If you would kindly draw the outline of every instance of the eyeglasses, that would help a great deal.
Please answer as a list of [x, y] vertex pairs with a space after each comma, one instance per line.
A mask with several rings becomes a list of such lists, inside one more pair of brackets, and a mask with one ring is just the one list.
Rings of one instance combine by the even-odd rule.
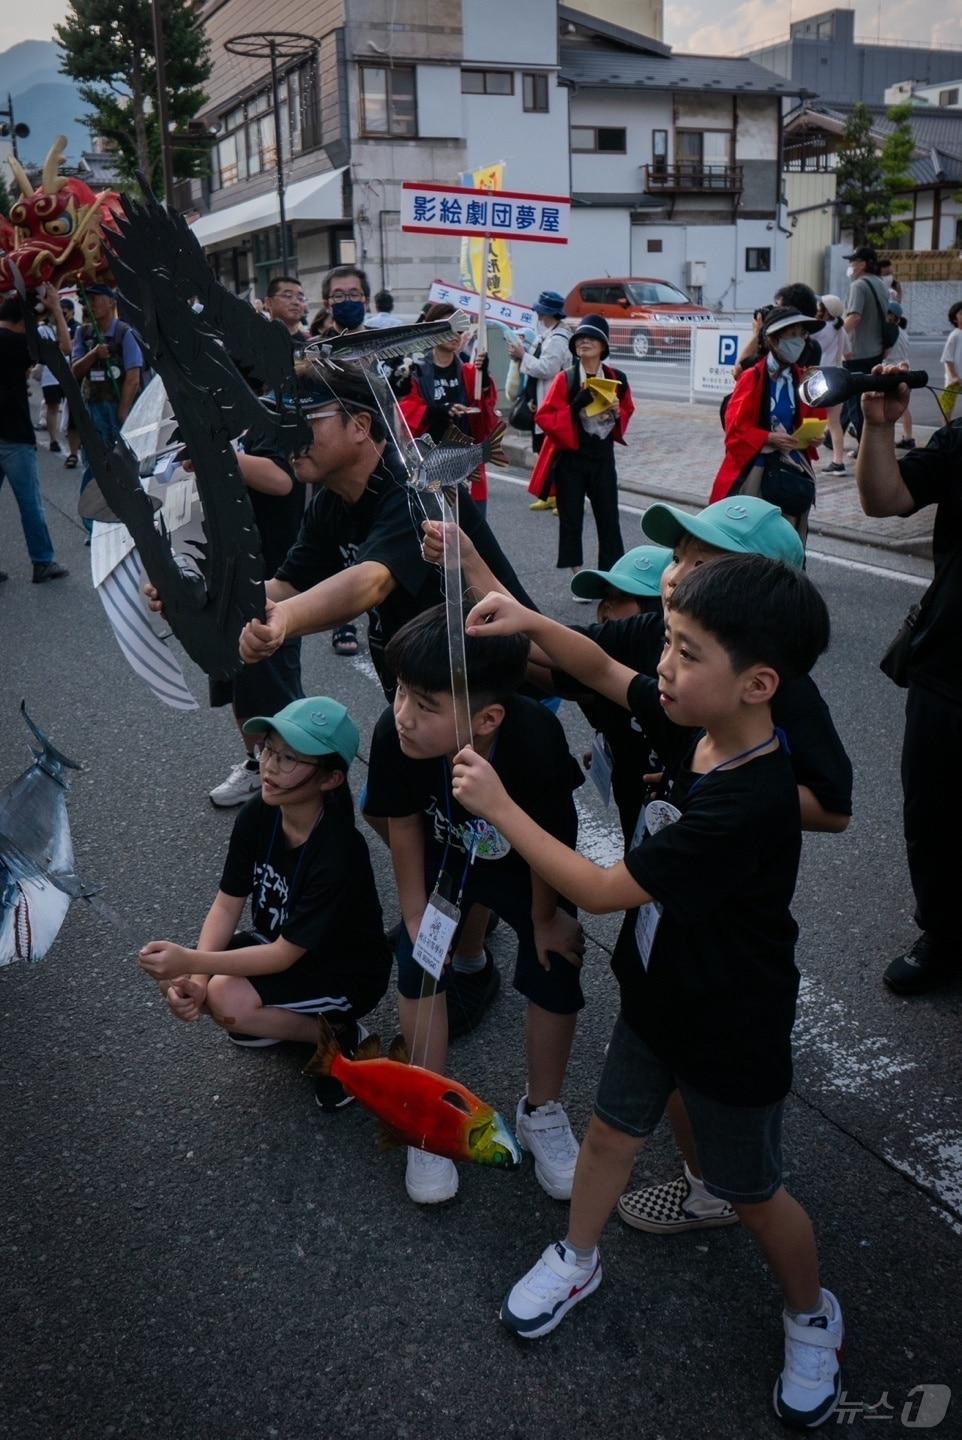
[[306, 303], [306, 297], [303, 292], [294, 292], [288, 290], [284, 291], [279, 291], [275, 293], [272, 299], [295, 301], [300, 304]]
[[255, 758], [262, 767], [266, 767], [270, 761], [275, 764], [281, 774], [291, 774], [300, 766], [309, 766], [313, 768], [318, 768], [318, 763], [302, 759], [288, 753], [276, 750], [269, 742], [264, 742], [255, 746], [254, 751]]
[[335, 303], [342, 302], [346, 300], [363, 300], [365, 297], [362, 289], [356, 287], [350, 290], [337, 289], [331, 292], [329, 297], [331, 301]]

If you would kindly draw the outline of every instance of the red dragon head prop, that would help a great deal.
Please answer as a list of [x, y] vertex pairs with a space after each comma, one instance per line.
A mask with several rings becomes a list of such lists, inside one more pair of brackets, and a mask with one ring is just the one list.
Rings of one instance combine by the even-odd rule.
[[95, 283], [113, 283], [109, 257], [103, 248], [103, 228], [114, 229], [113, 216], [120, 207], [120, 197], [113, 190], [97, 194], [81, 180], [58, 174], [67, 142], [59, 136], [45, 159], [40, 187], [34, 189], [19, 162], [12, 156], [8, 159], [22, 197], [12, 206], [9, 226], [0, 225], [0, 247], [7, 251], [0, 256], [0, 293], [15, 288], [10, 262], [15, 263], [29, 289], [35, 289], [47, 281], [58, 288]]

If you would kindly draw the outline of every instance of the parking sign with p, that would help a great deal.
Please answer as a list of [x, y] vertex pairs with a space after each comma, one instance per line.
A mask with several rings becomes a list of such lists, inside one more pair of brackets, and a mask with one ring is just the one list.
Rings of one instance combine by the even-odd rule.
[[739, 345], [737, 335], [720, 333], [718, 337], [718, 361], [719, 365], [733, 366], [738, 356]]

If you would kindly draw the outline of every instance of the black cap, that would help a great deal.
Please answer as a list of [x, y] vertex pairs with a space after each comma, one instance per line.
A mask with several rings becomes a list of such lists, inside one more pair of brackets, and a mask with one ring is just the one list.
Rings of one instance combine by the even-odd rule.
[[793, 307], [777, 306], [770, 309], [763, 321], [761, 327], [761, 334], [765, 336], [774, 335], [790, 327], [799, 325], [805, 327], [809, 334], [813, 334], [822, 328], [822, 322], [804, 314]]
[[878, 263], [878, 257], [877, 252], [874, 247], [867, 246], [860, 246], [847, 255], [842, 257], [847, 260], [857, 260], [872, 264]]
[[596, 314], [588, 314], [580, 319], [577, 328], [570, 337], [569, 344], [569, 349], [574, 356], [575, 352], [575, 342], [580, 338], [586, 338], [601, 341], [604, 347], [604, 358], [609, 354], [609, 328], [607, 320], [603, 316]]

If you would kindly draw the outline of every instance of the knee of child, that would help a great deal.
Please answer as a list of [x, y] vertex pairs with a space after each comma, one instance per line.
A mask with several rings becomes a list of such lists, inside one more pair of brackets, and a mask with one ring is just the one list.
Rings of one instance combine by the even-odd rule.
[[239, 1020], [260, 1008], [255, 991], [248, 981], [240, 977], [215, 975], [208, 980], [207, 1001], [209, 1011], [215, 1023], [229, 1029], [235, 1028]]
[[731, 1200], [731, 1204], [743, 1225], [748, 1229], [755, 1232], [761, 1232], [773, 1224], [777, 1225], [782, 1207], [781, 1203], [787, 1192], [780, 1186], [776, 1192], [766, 1200], [752, 1203]]
[[605, 1154], [622, 1156], [627, 1152], [634, 1153], [640, 1150], [644, 1143], [643, 1138], [632, 1135], [610, 1124], [597, 1115], [592, 1114], [582, 1147], [588, 1147], [600, 1155]]

